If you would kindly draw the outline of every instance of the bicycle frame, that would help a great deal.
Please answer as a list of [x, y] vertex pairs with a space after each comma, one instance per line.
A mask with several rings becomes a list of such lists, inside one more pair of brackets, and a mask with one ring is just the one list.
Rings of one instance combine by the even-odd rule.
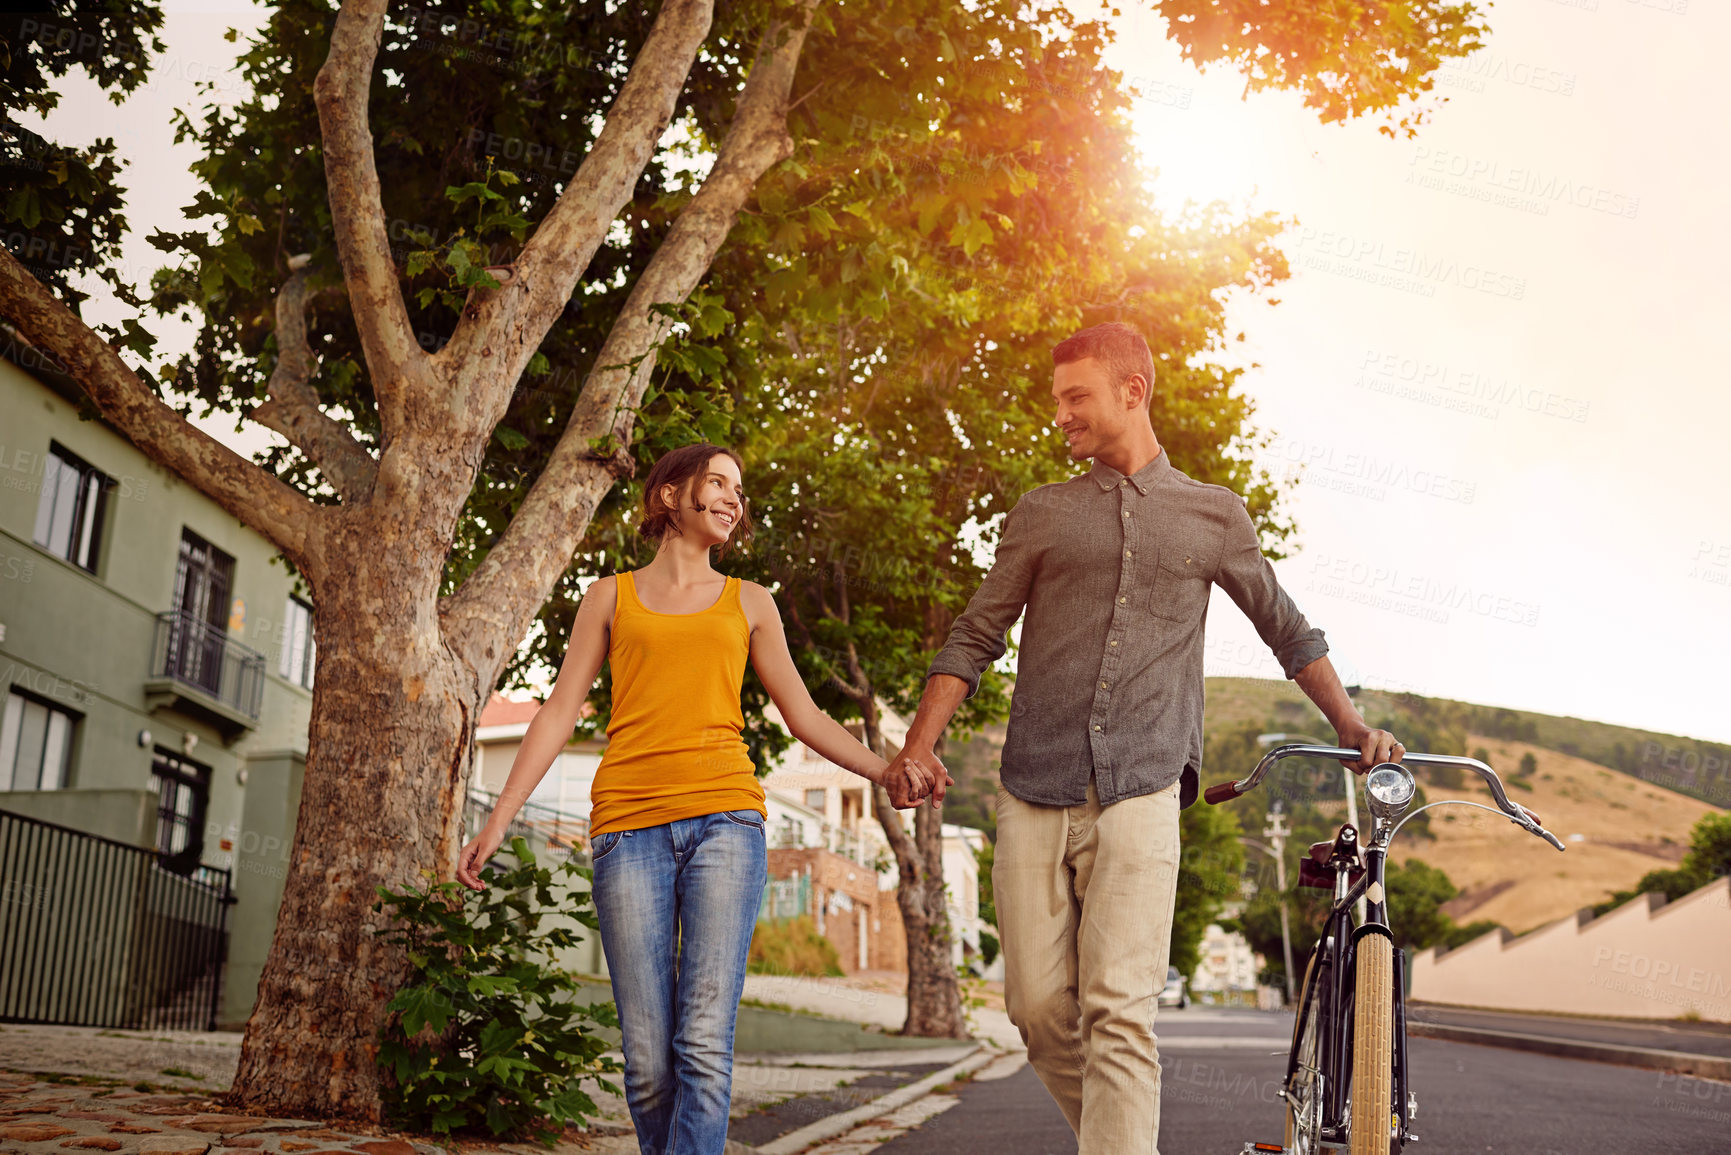
[[[1387, 916], [1385, 873], [1387, 854], [1386, 837], [1393, 824], [1377, 823], [1385, 828], [1363, 849], [1364, 872], [1357, 882], [1349, 882], [1350, 871], [1343, 866], [1337, 869], [1332, 904], [1306, 971], [1319, 980], [1307, 985], [1301, 997], [1294, 1037], [1300, 1037], [1308, 1015], [1320, 1014], [1319, 1075], [1322, 1079], [1322, 1136], [1327, 1142], [1345, 1143], [1347, 1136], [1347, 1092], [1351, 1085], [1353, 1032], [1352, 1006], [1356, 976], [1356, 944], [1367, 934], [1392, 935]], [[1394, 1101], [1399, 1121], [1399, 1145], [1410, 1139], [1404, 982], [1396, 981], [1395, 992], [1396, 1051], [1393, 1057]], [[1291, 1088], [1300, 1065], [1297, 1047], [1290, 1050], [1281, 1088]], [[1355, 926], [1352, 912], [1360, 896], [1366, 897], [1366, 919]], [[1404, 952], [1398, 946], [1393, 950], [1397, 976], [1404, 973]]]

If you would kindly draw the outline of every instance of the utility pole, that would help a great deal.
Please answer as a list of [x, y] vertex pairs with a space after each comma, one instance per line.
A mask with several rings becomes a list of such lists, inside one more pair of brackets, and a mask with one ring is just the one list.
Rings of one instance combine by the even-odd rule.
[[[1344, 776], [1344, 785], [1347, 821], [1360, 836], [1360, 845], [1367, 841], [1366, 834], [1360, 827], [1356, 800], [1357, 788], [1355, 772], [1348, 766], [1341, 764], [1341, 770]], [[1257, 741], [1259, 745], [1266, 747], [1281, 743], [1302, 743], [1316, 745], [1326, 745], [1330, 744], [1312, 737], [1285, 733], [1258, 734]], [[1362, 923], [1366, 916], [1366, 899], [1362, 897], [1354, 904], [1358, 919]]]
[[1295, 1000], [1295, 993], [1288, 906], [1285, 898], [1286, 880], [1284, 861], [1284, 846], [1291, 831], [1281, 810], [1281, 805], [1278, 799], [1268, 813], [1263, 835], [1267, 840], [1276, 864], [1277, 885], [1280, 895], [1280, 914], [1287, 1004], [1291, 1006]]

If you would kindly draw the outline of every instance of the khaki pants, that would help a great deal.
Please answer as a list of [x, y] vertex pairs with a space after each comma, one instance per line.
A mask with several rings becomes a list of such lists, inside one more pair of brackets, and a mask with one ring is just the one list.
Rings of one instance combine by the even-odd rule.
[[1179, 859], [1179, 785], [1101, 808], [1091, 780], [1084, 805], [1069, 807], [1030, 804], [999, 789], [993, 887], [1006, 966], [1006, 1008], [1027, 1046], [1030, 1062], [1078, 1135], [1079, 1155], [1158, 1155], [1160, 1076], [1153, 1025], [1158, 994], [1165, 984]]

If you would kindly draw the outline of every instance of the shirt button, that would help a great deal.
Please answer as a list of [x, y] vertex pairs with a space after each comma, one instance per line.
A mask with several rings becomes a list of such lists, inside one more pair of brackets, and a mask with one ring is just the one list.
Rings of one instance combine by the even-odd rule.
[[1123, 517], [1127, 518], [1131, 516], [1130, 511], [1127, 510], [1122, 513]]
[[1100, 683], [1101, 688], [1107, 688], [1108, 684], [1105, 680]]
[[1097, 724], [1093, 726], [1093, 730], [1097, 732], [1101, 730], [1101, 726]]
[[1132, 551], [1126, 550], [1125, 555], [1126, 558], [1130, 558], [1133, 556]]
[[1123, 604], [1126, 602], [1126, 598], [1121, 595], [1118, 599], [1119, 604]]
[[1115, 640], [1109, 641], [1109, 646], [1116, 647], [1119, 643]]
[[1120, 479], [1120, 486], [1124, 486], [1127, 485], [1127, 479]]

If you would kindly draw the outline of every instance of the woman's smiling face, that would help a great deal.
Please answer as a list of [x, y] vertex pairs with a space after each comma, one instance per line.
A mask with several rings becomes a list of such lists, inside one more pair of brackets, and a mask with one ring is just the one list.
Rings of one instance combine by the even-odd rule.
[[719, 452], [711, 458], [704, 471], [691, 479], [691, 502], [679, 506], [679, 524], [682, 531], [712, 546], [727, 541], [743, 515], [745, 502], [740, 471], [731, 456]]

